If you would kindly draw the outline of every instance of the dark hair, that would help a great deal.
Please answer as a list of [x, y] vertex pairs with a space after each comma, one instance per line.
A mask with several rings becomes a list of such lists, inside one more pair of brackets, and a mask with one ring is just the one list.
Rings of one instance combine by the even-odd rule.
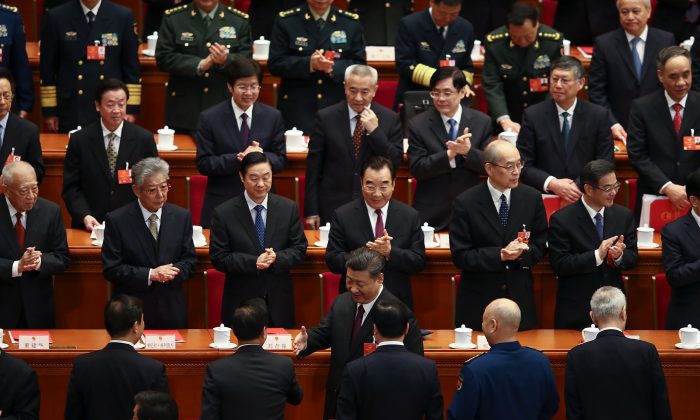
[[380, 334], [385, 338], [397, 338], [403, 336], [406, 331], [406, 327], [409, 319], [408, 313], [405, 306], [399, 301], [394, 302], [390, 301], [377, 302], [373, 309], [373, 322]]
[[9, 69], [5, 67], [0, 67], [0, 79], [7, 79], [9, 82], [11, 86], [11, 91], [14, 95], [15, 89], [15, 85], [13, 76]]
[[227, 80], [227, 83], [233, 86], [238, 79], [254, 76], [257, 78], [259, 84], [262, 84], [263, 76], [262, 70], [260, 64], [256, 61], [240, 55], [236, 55], [232, 62], [224, 68], [225, 75]]
[[250, 152], [242, 159], [239, 170], [242, 175], [245, 176], [248, 168], [254, 165], [262, 163], [267, 163], [271, 165], [268, 156], [261, 152]]
[[689, 61], [691, 60], [690, 56], [690, 52], [684, 48], [679, 46], [670, 46], [662, 49], [657, 55], [656, 62], [657, 70], [663, 70], [667, 61], [678, 56], [682, 56], [686, 57]]
[[267, 324], [269, 315], [266, 305], [263, 299], [259, 298], [254, 298], [245, 302], [234, 311], [232, 323], [232, 328], [234, 333], [238, 339], [246, 341], [253, 340], [261, 336], [264, 328]]
[[452, 66], [445, 66], [437, 69], [430, 78], [429, 87], [430, 90], [434, 89], [437, 84], [441, 81], [447, 79], [452, 79], [453, 85], [458, 91], [467, 85], [467, 81], [465, 76], [463, 72], [459, 68]]
[[177, 420], [179, 415], [177, 403], [170, 394], [164, 392], [151, 390], [145, 390], [136, 394], [134, 398], [135, 403], [138, 407], [136, 413], [138, 420]]
[[597, 188], [601, 178], [615, 171], [615, 165], [610, 161], [602, 159], [598, 159], [587, 163], [582, 170], [579, 177], [579, 181], [581, 189], [587, 184]]
[[538, 22], [539, 18], [538, 10], [534, 7], [529, 4], [519, 2], [515, 2], [512, 6], [510, 10], [506, 16], [506, 26], [512, 25], [521, 26], [528, 20], [532, 21], [533, 26]]
[[585, 73], [583, 65], [580, 60], [572, 56], [561, 56], [554, 60], [550, 69], [550, 75], [557, 69], [568, 71], [574, 70], [574, 73], [577, 79], [580, 79], [584, 77]]
[[377, 278], [383, 270], [385, 262], [385, 258], [377, 252], [366, 247], [362, 247], [354, 250], [349, 253], [345, 264], [346, 269], [351, 269], [354, 271], [368, 271], [372, 279]]
[[444, 4], [447, 6], [453, 6], [462, 5], [462, 1], [460, 0], [433, 0], [434, 4]]
[[110, 91], [118, 90], [122, 90], [125, 92], [127, 101], [129, 98], [129, 92], [127, 87], [125, 83], [119, 79], [113, 78], [107, 78], [109, 79], [100, 80], [97, 84], [95, 92], [95, 101], [100, 103], [105, 92]]
[[386, 167], [390, 170], [392, 180], [396, 179], [396, 171], [393, 164], [390, 160], [383, 156], [371, 156], [365, 161], [362, 170], [361, 174], [363, 178], [368, 169], [379, 171]]
[[141, 321], [143, 313], [143, 306], [142, 302], [139, 298], [122, 294], [114, 297], [105, 305], [104, 316], [105, 328], [111, 337], [121, 337], [126, 335], [135, 323]]
[[686, 182], [686, 193], [688, 197], [694, 196], [700, 200], [700, 170], [697, 170], [688, 175]]

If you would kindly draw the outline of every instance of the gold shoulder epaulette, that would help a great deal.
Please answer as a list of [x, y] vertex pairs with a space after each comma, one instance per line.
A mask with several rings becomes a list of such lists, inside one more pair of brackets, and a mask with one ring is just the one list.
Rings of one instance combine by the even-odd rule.
[[471, 362], [481, 356], [487, 353], [485, 352], [484, 352], [472, 357], [464, 362], [464, 364], [467, 364]]
[[7, 11], [14, 13], [18, 13], [18, 8], [13, 6], [11, 6], [4, 4], [0, 4], [0, 8]]
[[231, 12], [245, 19], [249, 19], [249, 15], [233, 7], [229, 6], [228, 9]]
[[490, 43], [497, 41], [502, 40], [509, 38], [509, 36], [508, 32], [500, 32], [496, 33], [486, 34], [486, 40], [489, 44]]
[[295, 15], [301, 12], [301, 8], [293, 8], [295, 9], [291, 9], [284, 11], [280, 11], [279, 14], [280, 17], [284, 18], [286, 17]]
[[178, 6], [167, 10], [165, 12], [166, 15], [170, 15], [176, 13], [186, 10], [188, 9], [189, 4], [185, 4], [185, 5]]
[[339, 9], [338, 12], [340, 15], [345, 16], [349, 18], [354, 20], [358, 20], [359, 19], [359, 15], [355, 13], [354, 13]]
[[560, 32], [539, 32], [538, 34], [540, 38], [557, 41], [561, 40], [561, 36], [562, 36]]

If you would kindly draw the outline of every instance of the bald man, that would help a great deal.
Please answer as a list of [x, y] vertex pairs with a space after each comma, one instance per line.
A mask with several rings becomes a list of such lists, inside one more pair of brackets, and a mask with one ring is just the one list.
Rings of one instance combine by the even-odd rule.
[[553, 417], [558, 408], [559, 400], [552, 368], [546, 356], [536, 349], [521, 346], [516, 337], [521, 315], [518, 305], [512, 300], [501, 298], [493, 301], [485, 309], [482, 319], [482, 329], [491, 347], [489, 351], [472, 358], [465, 363], [461, 371], [454, 399], [448, 411], [448, 419], [548, 419]]

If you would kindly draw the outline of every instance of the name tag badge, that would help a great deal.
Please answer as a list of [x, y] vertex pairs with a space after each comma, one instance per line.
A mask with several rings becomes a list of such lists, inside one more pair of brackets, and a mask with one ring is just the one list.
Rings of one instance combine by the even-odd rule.
[[5, 61], [3, 59], [3, 47], [0, 47], [0, 62], [1, 62]]
[[11, 153], [8, 157], [5, 163], [5, 164], [9, 164], [13, 162], [17, 162], [21, 161], [21, 157], [20, 155], [16, 155], [13, 153]]
[[326, 52], [325, 50], [324, 56], [327, 60], [334, 61], [336, 58], [336, 54], [334, 51], [328, 50]]
[[104, 60], [106, 56], [106, 47], [98, 45], [87, 46], [87, 59], [93, 61]]
[[529, 242], [529, 237], [530, 239], [531, 232], [526, 230], [525, 227], [526, 226], [523, 226], [523, 230], [519, 232], [518, 233], [518, 238], [523, 240], [521, 241], [526, 244]]
[[377, 347], [376, 343], [364, 343], [363, 346], [364, 346], [364, 350], [363, 355], [366, 356], [373, 353], [376, 349]]
[[117, 171], [118, 179], [118, 184], [121, 185], [128, 184], [132, 184], [131, 170], [129, 169], [122, 169], [124, 170], [119, 170]]
[[440, 67], [453, 66], [455, 66], [455, 60], [451, 59], [442, 59], [444, 60], [440, 60]]
[[700, 150], [700, 136], [684, 136], [683, 139], [683, 144], [684, 150], [689, 151], [695, 151]]
[[547, 92], [549, 89], [549, 82], [548, 78], [529, 78], [529, 84], [530, 92], [536, 93]]
[[145, 335], [145, 348], [148, 349], [161, 350], [165, 349], [168, 350], [172, 350], [176, 349], [176, 343], [174, 334], [168, 334], [166, 335]]
[[20, 335], [19, 340], [19, 349], [28, 350], [49, 350], [49, 334], [43, 335]]

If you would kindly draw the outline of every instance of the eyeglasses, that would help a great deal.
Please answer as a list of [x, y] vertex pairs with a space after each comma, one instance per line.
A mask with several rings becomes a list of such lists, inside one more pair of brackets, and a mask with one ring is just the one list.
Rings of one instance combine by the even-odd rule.
[[518, 160], [520, 161], [507, 163], [506, 165], [500, 165], [493, 162], [485, 162], [490, 164], [504, 169], [507, 171], [512, 173], [516, 171], [521, 171], [524, 167], [525, 163], [521, 160]]
[[251, 91], [252, 92], [258, 91], [261, 87], [260, 85], [256, 83], [257, 84], [246, 85], [238, 84], [234, 85], [234, 88], [240, 91], [245, 92]]
[[363, 185], [363, 187], [367, 192], [372, 193], [376, 192], [378, 190], [383, 194], [388, 192], [390, 190], [391, 186], [392, 185], [383, 185], [379, 187], [376, 186], [371, 184], [365, 185]]
[[16, 189], [15, 191], [21, 196], [26, 197], [32, 195], [38, 195], [38, 191], [39, 191], [38, 185], [34, 185], [32, 186], [28, 186]]
[[162, 184], [158, 186], [152, 186], [145, 189], [145, 193], [150, 196], [154, 196], [159, 192], [162, 194], [166, 194], [171, 188], [171, 184]]
[[622, 183], [618, 182], [614, 184], [601, 187], [596, 186], [592, 185], [590, 186], [606, 193], [614, 192], [617, 193], [621, 186], [621, 184]]
[[7, 102], [11, 102], [12, 98], [13, 98], [13, 94], [9, 92], [5, 92], [0, 94], [0, 98]]
[[437, 90], [432, 90], [429, 92], [429, 96], [434, 99], [438, 99], [442, 97], [446, 99], [450, 99], [452, 96], [457, 94], [458, 92], [454, 90], [448, 90], [450, 89], [441, 91]]

